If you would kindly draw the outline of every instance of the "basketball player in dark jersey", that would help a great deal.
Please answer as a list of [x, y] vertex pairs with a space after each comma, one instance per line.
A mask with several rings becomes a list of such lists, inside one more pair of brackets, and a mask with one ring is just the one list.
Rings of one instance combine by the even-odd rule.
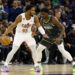
[[[52, 44], [55, 43], [57, 45], [58, 49], [65, 58], [68, 59], [72, 63], [73, 67], [75, 67], [75, 62], [73, 60], [72, 56], [70, 55], [70, 53], [66, 51], [64, 47], [64, 44], [62, 40], [63, 38], [64, 31], [66, 31], [64, 30], [65, 29], [64, 26], [58, 21], [58, 19], [55, 17], [51, 15], [49, 15], [49, 10], [45, 8], [44, 8], [41, 10], [41, 17], [42, 17], [40, 22], [41, 22], [41, 24], [45, 30], [46, 34], [49, 36], [49, 38], [44, 38], [41, 40], [41, 42], [40, 42], [44, 46], [48, 48], [50, 47], [50, 44]], [[40, 54], [39, 56], [39, 60], [38, 61], [40, 61], [42, 57], [41, 57], [42, 55], [41, 54], [43, 53], [41, 52], [42, 51], [41, 48], [42, 48], [42, 46], [39, 47], [40, 49], [38, 49], [38, 53]], [[73, 69], [74, 71], [75, 69]], [[41, 51], [40, 51], [41, 50]], [[40, 52], [40, 53], [39, 52]]]

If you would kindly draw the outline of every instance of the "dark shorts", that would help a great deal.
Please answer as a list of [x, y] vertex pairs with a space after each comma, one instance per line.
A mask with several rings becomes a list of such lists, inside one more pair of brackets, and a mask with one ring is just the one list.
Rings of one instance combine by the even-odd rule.
[[[55, 39], [57, 38], [47, 38], [49, 39], [45, 38], [41, 38], [43, 39], [40, 41], [40, 43], [48, 48], [49, 48], [53, 45], [57, 43], [56, 42]], [[61, 37], [61, 42], [63, 42], [63, 39]]]

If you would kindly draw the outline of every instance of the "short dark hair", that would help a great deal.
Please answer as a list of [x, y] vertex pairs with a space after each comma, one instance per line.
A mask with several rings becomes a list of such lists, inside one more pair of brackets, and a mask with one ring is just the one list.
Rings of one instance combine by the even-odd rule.
[[48, 13], [49, 15], [49, 10], [46, 8], [42, 8], [41, 11], [42, 12]]
[[33, 5], [27, 5], [26, 7], [26, 11], [27, 11], [34, 7]]

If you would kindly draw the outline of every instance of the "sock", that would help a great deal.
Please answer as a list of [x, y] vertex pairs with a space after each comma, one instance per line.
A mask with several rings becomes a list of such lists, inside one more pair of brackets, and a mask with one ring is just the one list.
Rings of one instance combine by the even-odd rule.
[[73, 60], [72, 65], [75, 65], [75, 62]]

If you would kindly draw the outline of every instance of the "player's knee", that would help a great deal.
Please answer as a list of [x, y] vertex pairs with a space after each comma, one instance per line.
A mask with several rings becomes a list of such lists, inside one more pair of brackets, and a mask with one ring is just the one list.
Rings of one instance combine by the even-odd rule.
[[11, 53], [15, 54], [17, 51], [19, 47], [20, 46], [14, 45], [13, 46], [11, 52]]
[[30, 47], [29, 48], [32, 50], [36, 50], [36, 45], [32, 44], [28, 46]]
[[39, 44], [37, 50], [42, 52], [46, 47], [43, 45]]
[[63, 54], [67, 51], [63, 48], [65, 47], [58, 47], [58, 50]]
[[65, 51], [65, 49], [63, 44], [62, 42], [59, 46], [58, 44], [58, 50], [62, 53], [66, 52]]
[[12, 48], [14, 49], [15, 47], [16, 49], [20, 47], [20, 45], [15, 44], [14, 43]]
[[62, 53], [63, 53], [64, 49], [62, 46], [58, 46], [58, 50]]

